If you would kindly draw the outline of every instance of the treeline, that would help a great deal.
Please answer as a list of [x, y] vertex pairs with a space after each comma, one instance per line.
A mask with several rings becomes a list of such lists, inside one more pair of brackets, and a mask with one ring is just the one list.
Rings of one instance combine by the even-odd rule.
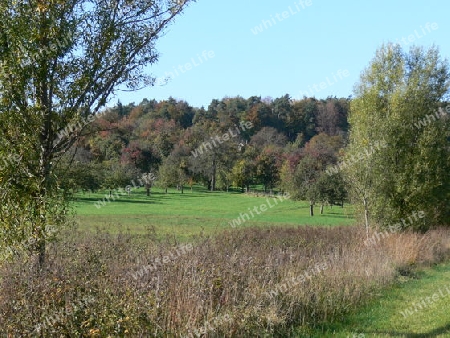
[[85, 128], [83, 137], [66, 157], [67, 165], [63, 170], [69, 170], [62, 187], [75, 190], [93, 190], [124, 187], [144, 173], [151, 173], [158, 178], [154, 183], [163, 188], [177, 187], [181, 190], [196, 183], [205, 185], [210, 190], [238, 188], [244, 191], [258, 184], [268, 191], [275, 189], [290, 192], [293, 197], [311, 200], [312, 204], [317, 200], [331, 202], [342, 201], [345, 194], [339, 172], [327, 173], [326, 168], [337, 163], [340, 150], [345, 146], [348, 130], [348, 115], [350, 99], [330, 97], [324, 100], [309, 98], [294, 100], [286, 95], [280, 98], [272, 99], [253, 96], [247, 99], [240, 97], [212, 100], [207, 109], [191, 107], [186, 101], [179, 101], [172, 98], [162, 101], [144, 99], [140, 104], [123, 105], [119, 102], [115, 107], [108, 109]]

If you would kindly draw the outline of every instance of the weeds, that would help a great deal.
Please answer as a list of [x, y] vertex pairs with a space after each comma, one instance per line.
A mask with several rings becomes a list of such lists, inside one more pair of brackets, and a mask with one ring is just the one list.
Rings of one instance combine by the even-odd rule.
[[[365, 231], [357, 227], [320, 228], [316, 227], [274, 228], [250, 228], [226, 231], [214, 237], [197, 239], [192, 249], [138, 279], [130, 274], [176, 250], [178, 243], [158, 242], [148, 236], [141, 236], [73, 233], [50, 245], [46, 269], [39, 275], [33, 273], [26, 259], [18, 259], [1, 267], [0, 320], [0, 334], [8, 336], [61, 336], [106, 337], [110, 336], [157, 337], [203, 336], [208, 337], [235, 336], [287, 336], [293, 326], [314, 328], [325, 322], [331, 322], [342, 319], [344, 315], [358, 307], [379, 289], [393, 282], [399, 275], [407, 275], [416, 267], [448, 259], [450, 231], [441, 229], [430, 231], [424, 235], [413, 233], [396, 233], [368, 247], [364, 245]], [[313, 270], [318, 265], [327, 268]], [[293, 279], [297, 283], [286, 283]]]

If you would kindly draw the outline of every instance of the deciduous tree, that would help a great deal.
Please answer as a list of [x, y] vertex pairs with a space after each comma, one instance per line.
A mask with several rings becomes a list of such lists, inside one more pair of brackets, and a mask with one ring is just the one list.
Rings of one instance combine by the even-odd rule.
[[[352, 101], [349, 121], [351, 126], [350, 143], [347, 154], [361, 159], [354, 165], [350, 165], [351, 185], [359, 191], [360, 201], [370, 206], [370, 210], [366, 210], [366, 219], [369, 211], [375, 221], [383, 225], [391, 224], [417, 211], [423, 211], [427, 216], [422, 224], [414, 224], [414, 227], [424, 229], [431, 225], [448, 223], [450, 212], [448, 201], [450, 194], [450, 162], [449, 149], [450, 124], [447, 113], [441, 113], [440, 107], [448, 98], [450, 82], [449, 62], [441, 59], [439, 52], [434, 46], [428, 49], [413, 47], [407, 52], [403, 51], [399, 45], [389, 44], [381, 47], [367, 69], [363, 72], [355, 90], [356, 98]], [[385, 140], [387, 147], [364, 154], [373, 144]], [[426, 124], [418, 123], [425, 120]]]
[[61, 155], [74, 144], [82, 132], [78, 127], [61, 137], [58, 132], [70, 125], [81, 126], [88, 124], [106, 103], [113, 92], [120, 87], [134, 89], [154, 83], [154, 79], [144, 73], [144, 67], [159, 60], [154, 44], [167, 26], [192, 0], [137, 1], [117, 0], [113, 1], [95, 0], [61, 0], [13, 1], [7, 0], [0, 2], [0, 137], [8, 152], [20, 154], [23, 159], [19, 170], [15, 173], [5, 171], [1, 173], [0, 190], [3, 196], [0, 211], [0, 240], [14, 238], [19, 242], [30, 236], [36, 238], [35, 251], [42, 266], [45, 255], [45, 229], [47, 224], [59, 224], [66, 211], [59, 192], [55, 168]]

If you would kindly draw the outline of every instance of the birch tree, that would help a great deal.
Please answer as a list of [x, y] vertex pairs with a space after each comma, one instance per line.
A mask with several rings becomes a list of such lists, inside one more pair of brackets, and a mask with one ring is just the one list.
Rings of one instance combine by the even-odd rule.
[[[362, 74], [359, 82], [355, 88], [355, 98], [352, 102], [349, 117], [351, 129], [349, 146], [347, 150], [347, 159], [351, 156], [361, 159], [345, 168], [353, 195], [363, 204], [367, 227], [369, 213], [375, 222], [382, 226], [405, 219], [415, 212], [423, 211], [427, 216], [421, 224], [407, 224], [417, 229], [425, 230], [431, 225], [441, 225], [447, 223], [450, 212], [448, 201], [450, 194], [450, 162], [449, 149], [450, 125], [448, 115], [444, 109], [449, 96], [450, 77], [448, 61], [442, 59], [437, 48], [433, 47], [427, 50], [413, 46], [409, 51], [403, 51], [399, 45], [388, 44], [381, 47], [368, 67]], [[380, 142], [385, 143], [384, 147], [376, 147]]]

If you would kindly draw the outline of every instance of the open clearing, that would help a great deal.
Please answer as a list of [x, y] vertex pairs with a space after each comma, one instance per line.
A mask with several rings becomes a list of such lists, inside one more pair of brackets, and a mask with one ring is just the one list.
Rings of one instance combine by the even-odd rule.
[[[99, 228], [110, 233], [125, 232], [136, 234], [156, 233], [159, 238], [174, 236], [181, 240], [185, 240], [201, 233], [205, 235], [211, 235], [221, 230], [232, 229], [230, 222], [246, 212], [252, 218], [244, 222], [236, 228], [251, 226], [281, 226], [318, 225], [332, 226], [341, 225], [354, 225], [353, 209], [349, 204], [343, 208], [336, 206], [324, 208], [324, 214], [320, 215], [319, 207], [315, 208], [316, 215], [312, 218], [309, 214], [309, 205], [304, 202], [286, 200], [280, 201], [275, 206], [274, 197], [256, 197], [240, 193], [210, 192], [195, 186], [192, 192], [187, 188], [183, 195], [179, 191], [171, 190], [166, 194], [158, 189], [153, 189], [150, 197], [146, 196], [144, 189], [132, 192], [131, 196], [122, 196], [100, 208], [95, 207], [95, 202], [104, 198], [106, 192], [91, 194], [78, 194], [75, 207], [81, 230], [91, 231]], [[254, 219], [248, 211], [262, 204], [268, 205], [267, 210], [258, 215], [253, 211]]]

